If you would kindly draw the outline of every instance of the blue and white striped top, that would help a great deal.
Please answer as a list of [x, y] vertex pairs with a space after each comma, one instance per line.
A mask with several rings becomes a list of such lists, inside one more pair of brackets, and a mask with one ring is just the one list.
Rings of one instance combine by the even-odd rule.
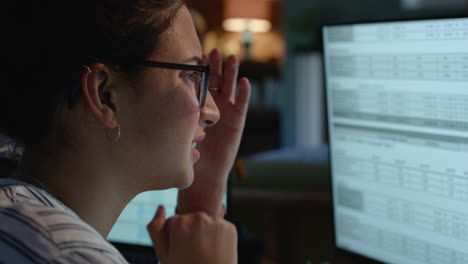
[[128, 263], [116, 248], [108, 242], [94, 229], [82, 220], [68, 207], [45, 191], [34, 186], [14, 179], [0, 178], [0, 263], [124, 263]]

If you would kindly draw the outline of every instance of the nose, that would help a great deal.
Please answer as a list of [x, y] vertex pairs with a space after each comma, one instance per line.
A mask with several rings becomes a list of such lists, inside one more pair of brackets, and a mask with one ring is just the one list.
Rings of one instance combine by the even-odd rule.
[[218, 121], [220, 117], [220, 113], [218, 108], [214, 100], [209, 91], [208, 90], [205, 105], [201, 110], [200, 117], [200, 123], [203, 128], [215, 125]]

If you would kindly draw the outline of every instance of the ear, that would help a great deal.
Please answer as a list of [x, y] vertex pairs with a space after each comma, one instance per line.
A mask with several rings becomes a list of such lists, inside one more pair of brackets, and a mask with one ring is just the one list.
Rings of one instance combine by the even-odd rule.
[[82, 91], [85, 103], [98, 120], [108, 129], [112, 129], [118, 127], [118, 122], [116, 110], [116, 98], [115, 87], [109, 86], [109, 79], [111, 71], [108, 67], [101, 63], [97, 63], [87, 67], [87, 66], [83, 68], [83, 72], [81, 81]]

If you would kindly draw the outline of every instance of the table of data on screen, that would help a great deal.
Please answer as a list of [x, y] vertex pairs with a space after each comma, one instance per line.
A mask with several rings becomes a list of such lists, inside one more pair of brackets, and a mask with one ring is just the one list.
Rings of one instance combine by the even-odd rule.
[[432, 263], [468, 264], [468, 19], [445, 19], [424, 21], [362, 24], [326, 27], [324, 32], [328, 111], [332, 159], [333, 184], [337, 246], [386, 262], [415, 264]]
[[177, 197], [177, 189], [169, 189], [171, 190], [157, 191], [149, 191], [141, 194], [136, 197], [129, 203], [121, 214], [108, 237], [109, 240], [113, 242], [127, 243], [131, 244], [151, 246], [152, 243], [146, 228], [147, 224], [152, 220], [159, 205], [164, 205], [166, 210], [166, 217], [172, 216], [175, 212]]
[[[130, 244], [147, 246], [151, 246], [152, 242], [146, 228], [148, 223], [152, 220], [159, 205], [163, 205], [165, 207], [166, 217], [170, 217], [174, 215], [176, 210], [177, 204], [178, 189], [167, 189], [169, 190], [150, 191], [139, 194], [127, 205], [117, 220], [110, 233], [107, 239], [113, 242], [125, 243]], [[227, 193], [224, 194], [223, 203], [227, 209]]]

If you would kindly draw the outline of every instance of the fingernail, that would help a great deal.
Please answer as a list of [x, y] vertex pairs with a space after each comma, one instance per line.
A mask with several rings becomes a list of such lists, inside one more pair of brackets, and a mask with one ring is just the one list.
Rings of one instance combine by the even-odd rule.
[[218, 56], [220, 54], [220, 50], [216, 48], [212, 50], [210, 55], [213, 56]]
[[160, 205], [159, 205], [156, 212], [155, 217], [156, 218], [162, 217], [160, 216], [162, 215], [164, 210], [164, 206]]
[[228, 59], [229, 63], [235, 67], [239, 64], [237, 57], [234, 55], [230, 55]]

